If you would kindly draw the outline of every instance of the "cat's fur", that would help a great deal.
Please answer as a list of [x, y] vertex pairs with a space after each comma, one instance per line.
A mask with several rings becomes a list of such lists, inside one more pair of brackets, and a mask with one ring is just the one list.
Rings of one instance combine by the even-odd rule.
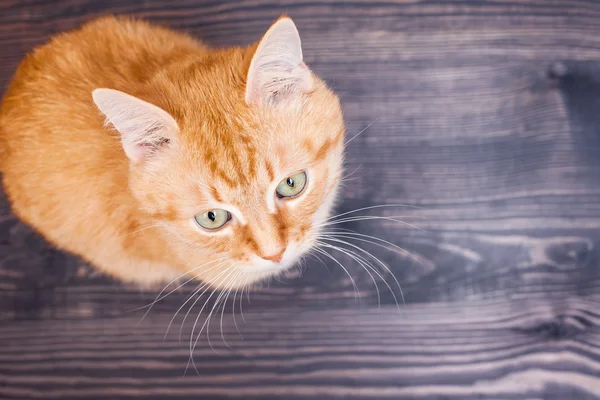
[[[57, 246], [82, 256], [106, 273], [123, 280], [144, 283], [191, 277], [209, 282], [214, 287], [234, 287], [248, 284], [286, 269], [311, 248], [334, 200], [341, 173], [344, 125], [338, 99], [303, 63], [299, 35], [290, 18], [280, 18], [257, 44], [246, 48], [211, 49], [190, 36], [129, 18], [107, 17], [90, 22], [77, 30], [57, 36], [27, 56], [18, 69], [0, 108], [0, 162], [5, 188], [15, 213]], [[192, 222], [194, 215], [215, 208], [227, 209], [234, 216], [227, 226], [216, 232], [205, 232]], [[275, 197], [275, 185], [293, 173], [304, 170], [308, 173], [308, 186], [299, 197], [287, 200]]]

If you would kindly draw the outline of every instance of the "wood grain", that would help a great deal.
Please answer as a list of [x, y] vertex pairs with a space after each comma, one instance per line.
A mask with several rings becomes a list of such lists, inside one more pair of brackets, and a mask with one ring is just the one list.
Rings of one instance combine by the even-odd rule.
[[5, 380], [4, 395], [13, 398], [122, 398], [133, 396], [148, 398], [238, 398], [255, 399], [278, 398], [450, 398], [465, 399], [498, 398], [586, 398], [585, 393], [598, 393], [599, 355], [599, 296], [569, 298], [558, 301], [536, 300], [517, 300], [510, 303], [486, 301], [466, 305], [430, 304], [400, 310], [314, 310], [290, 315], [295, 309], [248, 313], [239, 334], [230, 318], [226, 318], [223, 327], [224, 343], [218, 329], [212, 335], [213, 349], [204, 345], [194, 353], [199, 374], [192, 372], [182, 377], [189, 353], [186, 339], [179, 344], [176, 332], [163, 339], [164, 314], [153, 314], [138, 326], [138, 318], [120, 317], [102, 321], [87, 318], [20, 321], [1, 328], [3, 350], [0, 355], [0, 379]]
[[0, 203], [0, 398], [287, 399], [600, 399], [600, 130], [600, 2], [589, 0], [414, 1], [288, 1], [108, 0], [0, 1], [0, 84], [4, 89], [23, 55], [55, 34], [105, 13], [129, 13], [193, 33], [214, 46], [247, 44], [257, 39], [280, 13], [290, 13], [300, 29], [307, 63], [341, 95], [350, 137], [366, 129], [348, 144], [346, 180], [339, 213], [377, 204], [406, 204], [356, 213], [400, 218], [405, 224], [386, 220], [356, 221], [339, 226], [392, 242], [408, 252], [394, 251], [352, 240], [377, 256], [390, 268], [374, 278], [340, 252], [330, 251], [348, 270], [352, 279], [333, 261], [309, 258], [283, 282], [274, 281], [242, 296], [245, 323], [240, 316], [240, 295], [229, 299], [222, 320], [219, 312], [194, 351], [198, 374], [192, 369], [183, 377], [189, 354], [189, 339], [196, 314], [207, 299], [209, 310], [218, 294], [205, 294], [183, 325], [184, 306], [163, 342], [169, 321], [194, 287], [187, 285], [156, 304], [139, 325], [145, 310], [131, 311], [152, 302], [162, 288], [142, 289], [118, 283], [96, 273], [78, 259], [53, 249], [11, 214], [5, 198]]

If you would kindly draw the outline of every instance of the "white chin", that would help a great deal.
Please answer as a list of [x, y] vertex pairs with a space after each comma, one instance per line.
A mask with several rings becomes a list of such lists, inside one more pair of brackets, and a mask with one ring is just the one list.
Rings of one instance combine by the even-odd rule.
[[283, 263], [276, 263], [268, 261], [263, 262], [258, 262], [253, 264], [250, 267], [253, 272], [262, 273], [270, 273], [275, 274], [283, 270], [287, 269], [290, 265]]

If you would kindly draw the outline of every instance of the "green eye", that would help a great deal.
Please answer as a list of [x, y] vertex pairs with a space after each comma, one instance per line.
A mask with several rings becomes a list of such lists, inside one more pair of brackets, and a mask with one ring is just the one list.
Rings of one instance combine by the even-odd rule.
[[292, 175], [281, 181], [278, 185], [276, 189], [276, 193], [279, 198], [292, 198], [298, 196], [302, 192], [306, 185], [307, 179], [306, 173], [302, 171]]
[[203, 228], [209, 230], [216, 230], [223, 227], [231, 218], [231, 214], [227, 211], [220, 209], [216, 209], [214, 210], [210, 210], [204, 213], [196, 215], [194, 218], [197, 223]]

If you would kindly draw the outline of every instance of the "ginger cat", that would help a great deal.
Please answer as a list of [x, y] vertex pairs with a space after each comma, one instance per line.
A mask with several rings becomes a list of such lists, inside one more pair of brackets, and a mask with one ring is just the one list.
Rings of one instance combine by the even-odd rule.
[[246, 48], [213, 49], [187, 35], [129, 18], [107, 17], [90, 22], [77, 30], [57, 36], [24, 58], [3, 100], [0, 113], [0, 166], [6, 191], [16, 215], [46, 237], [52, 244], [83, 257], [101, 270], [121, 280], [145, 284], [181, 278], [202, 280], [217, 288], [238, 288], [284, 271], [312, 248], [334, 202], [342, 170], [344, 124], [338, 98], [304, 63], [299, 34], [292, 20], [284, 16], [274, 23], [258, 43]]

